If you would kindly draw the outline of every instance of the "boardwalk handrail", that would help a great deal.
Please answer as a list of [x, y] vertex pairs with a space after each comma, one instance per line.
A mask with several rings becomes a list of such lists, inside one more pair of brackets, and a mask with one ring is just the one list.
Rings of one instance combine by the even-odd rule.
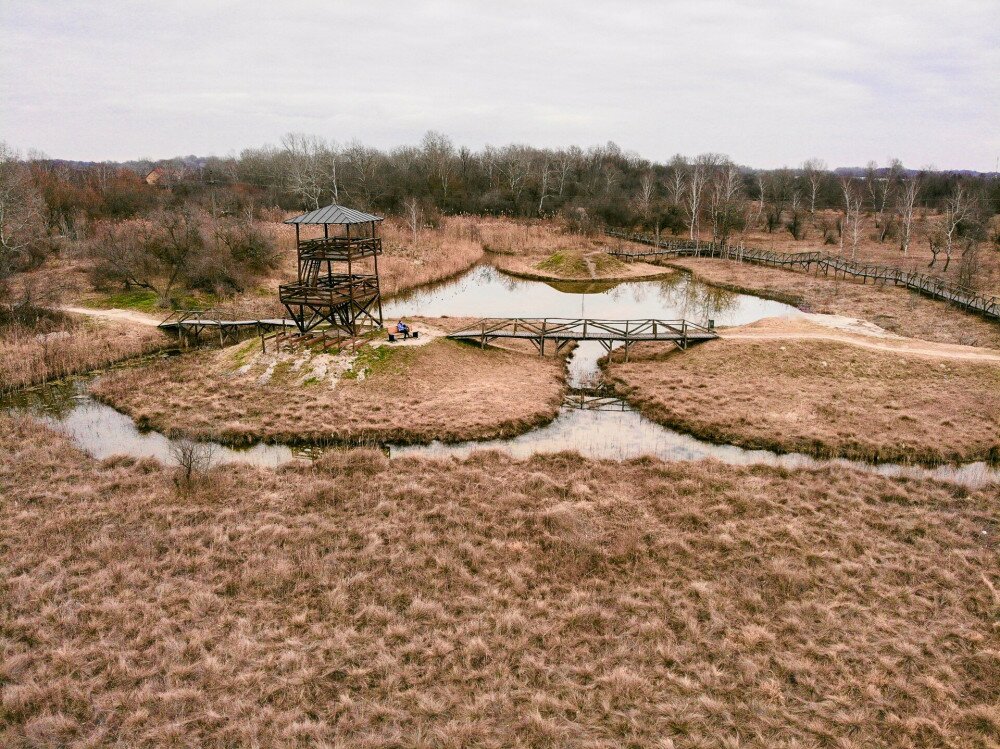
[[515, 318], [477, 318], [472, 326], [466, 325], [449, 332], [453, 337], [472, 330], [478, 333], [488, 335], [504, 331], [514, 332], [520, 329], [527, 337], [531, 334], [543, 334], [549, 336], [572, 337], [629, 337], [650, 334], [657, 330], [696, 333], [715, 334], [710, 328], [684, 319], [623, 319], [567, 318], [550, 317], [542, 318]]
[[608, 253], [621, 259], [632, 260], [660, 257], [713, 257], [778, 267], [802, 267], [806, 270], [815, 265], [816, 269], [861, 279], [864, 283], [869, 280], [903, 286], [929, 297], [942, 300], [964, 309], [1000, 320], [1000, 297], [986, 295], [973, 289], [933, 276], [892, 266], [860, 262], [839, 255], [821, 252], [785, 253], [712, 242], [662, 240], [647, 234], [606, 229], [607, 235], [636, 243], [650, 245], [657, 248], [649, 251], [625, 250], [612, 250]]
[[661, 341], [675, 344], [684, 350], [692, 343], [716, 338], [717, 334], [710, 328], [686, 320], [640, 319], [548, 318], [481, 318], [447, 334], [451, 338], [477, 341], [483, 346], [497, 338], [513, 338], [531, 341], [543, 356], [547, 340], [553, 342], [557, 352], [570, 342], [584, 340], [599, 341], [609, 352], [615, 342], [623, 343], [627, 356], [630, 345], [635, 343]]

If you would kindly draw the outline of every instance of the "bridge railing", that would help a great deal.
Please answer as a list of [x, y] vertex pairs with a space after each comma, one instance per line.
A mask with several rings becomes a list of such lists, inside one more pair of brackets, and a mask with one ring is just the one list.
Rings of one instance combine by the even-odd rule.
[[820, 252], [788, 253], [709, 242], [662, 240], [653, 235], [609, 229], [605, 232], [610, 236], [642, 244], [652, 245], [655, 249], [648, 252], [629, 250], [613, 250], [608, 254], [628, 260], [651, 257], [688, 256], [715, 257], [774, 266], [802, 266], [807, 270], [813, 265], [825, 272], [833, 271], [851, 277], [903, 286], [924, 295], [945, 301], [964, 309], [1000, 319], [1000, 297], [986, 294], [939, 277], [885, 265], [860, 262], [835, 254]]
[[204, 319], [206, 315], [214, 310], [214, 308], [190, 308], [174, 310], [163, 320], [159, 324], [160, 327], [178, 326], [184, 323], [200, 321]]
[[684, 319], [669, 320], [663, 319], [625, 319], [563, 318], [480, 318], [471, 325], [465, 325], [449, 333], [453, 336], [499, 337], [504, 336], [578, 338], [604, 338], [620, 340], [639, 338], [673, 337], [697, 334], [715, 334], [710, 328]]

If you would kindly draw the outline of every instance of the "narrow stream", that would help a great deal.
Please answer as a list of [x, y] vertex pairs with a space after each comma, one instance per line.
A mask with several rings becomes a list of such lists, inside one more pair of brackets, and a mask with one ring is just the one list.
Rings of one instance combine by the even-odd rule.
[[[983, 463], [928, 467], [817, 459], [801, 454], [784, 454], [705, 442], [654, 423], [611, 394], [600, 391], [597, 361], [604, 352], [598, 342], [584, 342], [575, 349], [568, 362], [570, 393], [554, 422], [511, 439], [446, 444], [438, 442], [413, 446], [387, 445], [391, 457], [414, 455], [463, 457], [478, 449], [496, 449], [522, 458], [541, 452], [575, 451], [592, 458], [624, 459], [648, 455], [670, 461], [712, 458], [731, 464], [763, 464], [796, 468], [839, 464], [890, 476], [932, 477], [974, 487], [1000, 482], [1000, 471]], [[489, 266], [480, 266], [452, 281], [419, 289], [389, 301], [385, 307], [387, 322], [402, 316], [449, 316], [638, 318], [687, 319], [701, 324], [713, 319], [717, 325], [740, 325], [766, 317], [802, 315], [795, 307], [747, 295], [730, 293], [698, 282], [683, 274], [663, 280], [597, 286], [590, 284], [551, 284], [512, 278]], [[156, 431], [140, 431], [128, 417], [86, 395], [92, 375], [0, 397], [0, 410], [26, 413], [71, 436], [80, 447], [97, 459], [122, 454], [172, 463], [171, 439]], [[213, 443], [213, 460], [217, 463], [244, 463], [268, 467], [313, 457], [322, 448], [302, 449], [262, 443], [240, 450]]]

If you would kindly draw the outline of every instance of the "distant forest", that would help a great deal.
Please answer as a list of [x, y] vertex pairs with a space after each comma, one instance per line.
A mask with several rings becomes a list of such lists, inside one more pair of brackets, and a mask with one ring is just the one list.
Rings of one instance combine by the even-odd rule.
[[[1000, 179], [996, 174], [913, 170], [898, 162], [832, 171], [818, 158], [792, 168], [760, 169], [736, 165], [723, 155], [676, 156], [667, 163], [651, 162], [612, 143], [586, 148], [542, 149], [518, 144], [474, 150], [456, 146], [446, 135], [428, 131], [419, 145], [382, 150], [357, 143], [338, 145], [315, 136], [289, 134], [279, 144], [245, 149], [238, 157], [188, 157], [157, 161], [86, 163], [31, 158], [26, 162], [44, 199], [50, 227], [73, 234], [80, 219], [129, 218], [149, 210], [165, 199], [162, 188], [169, 188], [169, 201], [195, 201], [209, 209], [233, 213], [273, 207], [298, 211], [336, 202], [369, 211], [401, 215], [418, 202], [423, 213], [505, 215], [516, 217], [564, 216], [573, 222], [683, 232], [695, 224], [707, 228], [712, 210], [726, 209], [739, 224], [743, 204], [755, 202], [766, 208], [760, 220], [778, 224], [792, 213], [845, 209], [845, 180], [868, 212], [893, 213], [905, 196], [907, 182], [917, 181], [916, 207], [942, 211], [960, 182], [980, 213], [1000, 213]], [[155, 169], [154, 185], [146, 184], [146, 176]]]
[[246, 149], [236, 157], [189, 157], [160, 161], [82, 163], [19, 155], [0, 142], [0, 306], [29, 308], [36, 303], [28, 285], [13, 295], [12, 274], [40, 267], [52, 254], [91, 258], [94, 285], [151, 289], [165, 299], [179, 287], [237, 291], [278, 264], [275, 243], [260, 221], [278, 221], [288, 213], [336, 203], [399, 218], [412, 229], [414, 240], [420, 226], [435, 225], [442, 216], [461, 214], [557, 220], [570, 230], [587, 234], [611, 227], [725, 243], [742, 238], [745, 232], [780, 233], [799, 241], [807, 236], [855, 256], [865, 240], [896, 246], [903, 255], [919, 241], [947, 273], [953, 257], [962, 258], [962, 283], [976, 285], [984, 246], [1000, 251], [1000, 229], [993, 217], [1000, 211], [1000, 177], [996, 174], [912, 170], [897, 161], [854, 169], [831, 170], [820, 159], [781, 169], [755, 169], [735, 164], [722, 154], [678, 155], [666, 163], [653, 162], [611, 144], [586, 148], [542, 149], [521, 145], [472, 149], [456, 146], [441, 133], [428, 132], [418, 145], [381, 151], [355, 142], [341, 146], [312, 135], [289, 134], [278, 144]]

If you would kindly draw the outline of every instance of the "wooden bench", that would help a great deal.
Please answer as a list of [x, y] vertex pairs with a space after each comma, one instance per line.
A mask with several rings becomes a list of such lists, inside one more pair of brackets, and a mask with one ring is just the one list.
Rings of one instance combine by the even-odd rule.
[[398, 329], [398, 325], [389, 326], [388, 333], [388, 338], [389, 342], [394, 342], [397, 340], [397, 336], [401, 336], [405, 339], [412, 338], [419, 338], [419, 333], [411, 328], [409, 328], [405, 331], [401, 333]]

